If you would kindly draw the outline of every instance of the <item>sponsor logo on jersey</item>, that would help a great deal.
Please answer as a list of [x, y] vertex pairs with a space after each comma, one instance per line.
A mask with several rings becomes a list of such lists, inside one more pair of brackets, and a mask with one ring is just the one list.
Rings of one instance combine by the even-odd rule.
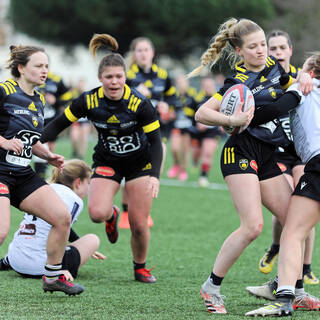
[[99, 175], [109, 177], [114, 176], [115, 172], [111, 167], [100, 167], [102, 166], [95, 168], [95, 173]]
[[287, 169], [286, 165], [282, 163], [278, 162], [277, 163], [278, 167], [280, 168], [281, 172], [285, 172]]
[[250, 167], [257, 172], [258, 170], [258, 166], [256, 161], [255, 160], [251, 160], [250, 163]]
[[9, 190], [7, 186], [4, 184], [0, 183], [0, 194], [9, 194]]
[[241, 170], [245, 170], [247, 169], [249, 164], [247, 159], [240, 159], [239, 161], [239, 165], [241, 169]]
[[143, 171], [147, 170], [151, 170], [152, 169], [152, 165], [150, 162], [148, 163], [147, 164], [142, 170]]
[[107, 123], [120, 123], [120, 122], [115, 115], [112, 115], [107, 121]]
[[37, 127], [39, 123], [38, 122], [37, 118], [34, 116], [32, 118], [32, 122], [35, 128], [36, 127]]
[[25, 115], [29, 115], [30, 113], [30, 111], [26, 110], [14, 110], [14, 114]]
[[253, 95], [254, 94], [255, 94], [259, 92], [263, 89], [264, 89], [264, 86], [262, 85], [260, 85], [256, 87], [251, 90]]
[[133, 126], [137, 124], [137, 121], [132, 121], [125, 123], [121, 123], [120, 126], [121, 128], [125, 128]]
[[30, 105], [28, 107], [29, 110], [37, 112], [37, 109], [33, 101], [31, 104], [30, 102]]

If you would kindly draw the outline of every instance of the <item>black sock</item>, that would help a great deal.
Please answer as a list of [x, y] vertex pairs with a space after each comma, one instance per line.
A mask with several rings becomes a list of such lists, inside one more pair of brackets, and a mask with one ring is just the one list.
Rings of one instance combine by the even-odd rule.
[[112, 223], [114, 219], [114, 213], [113, 213], [111, 218], [107, 220], [108, 223]]
[[220, 277], [216, 276], [212, 271], [210, 277], [214, 285], [220, 286], [224, 278], [225, 277]]
[[122, 208], [124, 212], [127, 212], [128, 210], [128, 204], [122, 203]]
[[301, 279], [297, 280], [296, 283], [295, 288], [298, 289], [302, 289], [303, 287], [303, 280]]
[[276, 254], [279, 252], [279, 248], [280, 246], [281, 245], [277, 244], [272, 243], [270, 250], [272, 252]]
[[311, 272], [311, 264], [303, 264], [303, 275], [304, 275]]
[[134, 270], [139, 270], [137, 269], [145, 268], [146, 263], [137, 263], [133, 261]]

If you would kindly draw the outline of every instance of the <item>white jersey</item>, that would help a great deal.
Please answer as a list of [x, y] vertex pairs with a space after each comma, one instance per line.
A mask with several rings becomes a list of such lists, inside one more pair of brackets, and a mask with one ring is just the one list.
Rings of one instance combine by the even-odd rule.
[[[44, 268], [47, 259], [46, 248], [48, 235], [51, 229], [51, 225], [39, 218], [29, 214], [25, 214], [19, 228], [14, 235], [14, 240], [10, 243], [8, 251], [8, 256], [10, 264], [14, 270], [20, 273], [32, 275], [40, 275], [44, 274]], [[71, 225], [76, 221], [83, 208], [83, 200], [67, 186], [60, 184], [51, 184], [51, 186], [65, 203], [72, 217]]]
[[307, 163], [312, 158], [320, 153], [320, 87], [320, 80], [313, 79], [314, 84], [314, 88], [312, 92], [305, 97], [298, 89], [298, 84], [291, 85], [288, 90], [295, 91], [299, 93], [301, 97], [301, 101], [297, 108], [290, 111], [290, 122], [291, 130], [296, 151], [303, 163]]

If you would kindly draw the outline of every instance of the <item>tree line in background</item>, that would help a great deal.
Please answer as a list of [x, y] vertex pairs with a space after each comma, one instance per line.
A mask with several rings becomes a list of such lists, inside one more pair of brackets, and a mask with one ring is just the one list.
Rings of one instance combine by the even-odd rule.
[[33, 37], [50, 43], [64, 46], [67, 50], [71, 50], [74, 45], [81, 44], [87, 46], [91, 37], [95, 33], [108, 33], [112, 35], [118, 40], [120, 47], [119, 51], [123, 54], [129, 50], [129, 46], [132, 39], [139, 36], [145, 36], [151, 38], [154, 43], [158, 54], [166, 54], [175, 59], [184, 60], [186, 56], [196, 52], [197, 56], [207, 48], [209, 40], [216, 32], [219, 25], [229, 17], [244, 17], [254, 20], [267, 31], [275, 27], [284, 29], [291, 35], [295, 47], [294, 62], [301, 64], [304, 58], [305, 49], [315, 50], [318, 43], [317, 21], [319, 21], [320, 9], [320, 4], [318, 0], [174, 0], [128, 0], [124, 1], [114, 0], [75, 0], [71, 1], [59, 0], [48, 0], [44, 1], [34, 0], [23, 1], [19, 0], [11, 0], [10, 4], [9, 17], [16, 31], [21, 32]]

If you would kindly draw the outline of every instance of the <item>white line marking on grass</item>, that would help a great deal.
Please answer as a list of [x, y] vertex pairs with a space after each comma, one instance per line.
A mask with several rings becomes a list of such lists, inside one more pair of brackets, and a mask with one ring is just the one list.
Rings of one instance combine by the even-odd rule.
[[197, 188], [204, 188], [216, 190], [228, 190], [227, 186], [226, 184], [210, 183], [208, 187], [200, 187], [198, 183], [194, 181], [182, 181], [171, 179], [160, 179], [160, 183], [161, 185], [178, 187]]

